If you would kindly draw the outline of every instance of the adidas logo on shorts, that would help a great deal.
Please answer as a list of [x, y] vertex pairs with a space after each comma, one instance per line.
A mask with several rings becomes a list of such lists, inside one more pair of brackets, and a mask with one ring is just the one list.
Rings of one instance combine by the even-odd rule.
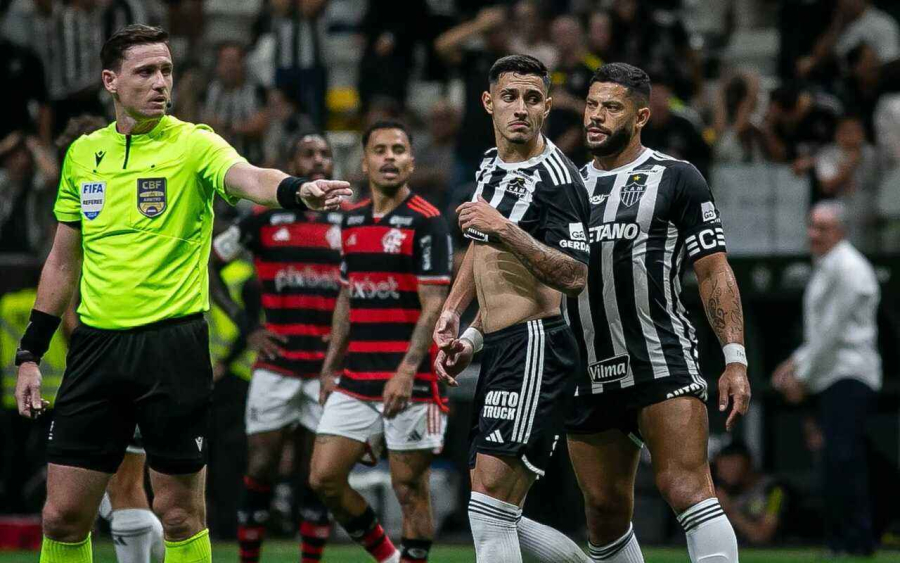
[[489, 435], [485, 438], [487, 441], [501, 444], [505, 443], [502, 437], [500, 430], [496, 429]]

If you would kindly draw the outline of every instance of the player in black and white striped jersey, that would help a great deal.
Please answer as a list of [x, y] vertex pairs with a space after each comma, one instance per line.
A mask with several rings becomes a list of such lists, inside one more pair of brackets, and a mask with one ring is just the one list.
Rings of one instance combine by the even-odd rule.
[[[470, 433], [470, 465], [472, 484], [469, 515], [478, 561], [495, 563], [522, 562], [522, 552], [536, 556], [538, 560], [577, 563], [589, 561], [583, 551], [563, 534], [522, 516], [521, 506], [534, 480], [543, 475], [563, 428], [567, 402], [578, 367], [578, 349], [570, 330], [559, 312], [564, 295], [576, 296], [586, 286], [588, 250], [585, 234], [590, 212], [586, 192], [576, 168], [540, 131], [553, 103], [549, 95], [549, 73], [544, 65], [532, 57], [515, 55], [498, 59], [489, 72], [490, 91], [481, 96], [485, 108], [492, 118], [498, 148], [488, 151], [476, 176], [477, 188], [473, 200], [458, 207], [460, 228], [472, 240], [435, 330], [435, 340], [441, 348], [436, 361], [437, 373], [451, 385], [483, 341], [484, 347]], [[459, 316], [476, 295], [480, 309], [475, 321], [458, 339]]]
[[586, 144], [595, 158], [581, 170], [592, 208], [587, 237], [590, 248], [588, 287], [577, 297], [567, 299], [566, 313], [578, 341], [584, 368], [578, 379], [574, 402], [566, 425], [570, 456], [585, 498], [593, 562], [642, 563], [643, 558], [631, 524], [635, 472], [644, 442], [650, 451], [658, 487], [686, 531], [691, 561], [738, 562], [735, 534], [716, 499], [707, 460], [708, 420], [706, 407], [707, 387], [698, 364], [696, 335], [681, 300], [681, 276], [690, 264], [696, 273], [709, 320], [723, 347], [727, 367], [719, 380], [719, 407], [723, 412], [733, 400], [726, 428], [748, 409], [750, 394], [743, 343], [743, 316], [738, 289], [726, 256], [725, 238], [720, 217], [707, 183], [694, 166], [642, 146], [640, 132], [651, 117], [649, 108], [650, 80], [641, 69], [617, 62], [600, 67], [591, 82], [584, 117]]

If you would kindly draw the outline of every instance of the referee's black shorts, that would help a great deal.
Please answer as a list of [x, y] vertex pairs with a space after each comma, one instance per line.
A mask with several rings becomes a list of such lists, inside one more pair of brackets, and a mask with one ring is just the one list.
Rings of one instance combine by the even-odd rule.
[[101, 330], [82, 325], [72, 333], [64, 378], [58, 393], [48, 438], [47, 456], [50, 463], [84, 468], [110, 474], [116, 471], [135, 432], [135, 426], [139, 425], [149, 466], [159, 472], [169, 474], [186, 474], [198, 472], [205, 465], [207, 428], [212, 396], [212, 374], [207, 323], [200, 313], [127, 330]]

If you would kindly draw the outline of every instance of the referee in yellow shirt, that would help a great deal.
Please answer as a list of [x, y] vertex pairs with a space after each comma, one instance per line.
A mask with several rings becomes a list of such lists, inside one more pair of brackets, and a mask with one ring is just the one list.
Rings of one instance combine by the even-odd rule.
[[78, 311], [82, 324], [72, 335], [64, 380], [58, 394], [48, 438], [47, 500], [43, 510], [43, 544], [40, 562], [90, 563], [92, 559], [89, 534], [107, 483], [121, 462], [137, 423], [142, 433], [155, 496], [154, 508], [165, 528], [167, 563], [211, 561], [211, 549], [205, 522], [204, 486], [206, 441], [212, 382], [207, 326], [202, 315], [209, 307], [207, 269], [211, 243], [214, 198], [217, 193], [232, 204], [242, 197], [270, 207], [334, 209], [351, 193], [346, 182], [318, 180], [312, 183], [276, 170], [253, 167], [209, 127], [187, 123], [166, 115], [173, 87], [173, 64], [165, 30], [133, 24], [115, 33], [101, 49], [103, 85], [115, 101], [116, 121], [108, 127], [79, 139], [70, 146], [63, 166], [55, 212], [59, 224], [52, 250], [44, 266], [33, 312], [15, 359], [18, 367], [16, 397], [20, 414], [33, 418], [42, 413], [40, 362], [80, 279], [81, 301]]

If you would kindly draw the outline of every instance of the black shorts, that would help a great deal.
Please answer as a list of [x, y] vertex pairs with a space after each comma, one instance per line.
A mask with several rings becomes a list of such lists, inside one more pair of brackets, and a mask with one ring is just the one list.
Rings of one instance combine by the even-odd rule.
[[579, 364], [577, 345], [569, 327], [560, 316], [521, 323], [486, 335], [480, 374], [475, 393], [475, 404], [469, 437], [470, 447], [469, 466], [474, 468], [477, 453], [520, 458], [528, 468], [539, 476], [543, 475], [560, 436], [563, 432], [568, 399], [573, 393], [576, 369]]
[[207, 322], [198, 314], [128, 330], [102, 330], [81, 325], [72, 334], [64, 377], [58, 393], [48, 438], [47, 456], [50, 463], [84, 468], [111, 474], [116, 471], [139, 424], [149, 467], [167, 475], [196, 473], [205, 465], [207, 429], [212, 397], [212, 373]]
[[602, 393], [581, 395], [573, 398], [566, 420], [566, 434], [594, 434], [610, 430], [617, 429], [633, 440], [638, 447], [643, 447], [643, 439], [638, 428], [638, 415], [641, 409], [673, 398], [685, 396], [694, 397], [705, 403], [707, 396], [707, 383], [701, 378], [696, 378], [689, 374], [671, 374], [665, 378], [649, 379], [621, 389], [606, 389]]

